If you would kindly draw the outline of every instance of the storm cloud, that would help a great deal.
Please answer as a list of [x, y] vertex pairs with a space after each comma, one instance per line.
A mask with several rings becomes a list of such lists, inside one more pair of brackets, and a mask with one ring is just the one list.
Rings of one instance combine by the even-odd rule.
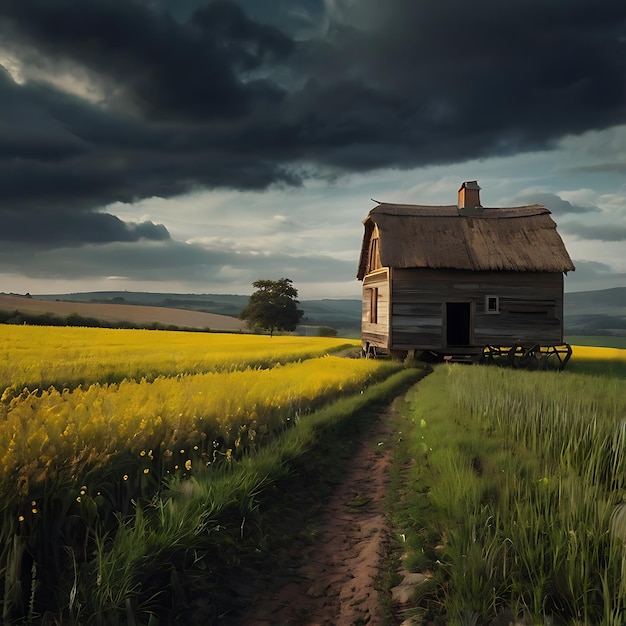
[[626, 240], [626, 226], [617, 226], [613, 224], [593, 225], [585, 224], [575, 221], [563, 223], [559, 229], [564, 233], [574, 235], [580, 238], [588, 240], [596, 240], [604, 242], [618, 242]]
[[[270, 3], [242, 0], [5, 0], [0, 5], [0, 221], [0, 241], [55, 248], [147, 241], [172, 246], [171, 227], [142, 217], [124, 221], [104, 207], [215, 189], [246, 191], [299, 187], [312, 179], [338, 181], [344, 175], [450, 164], [553, 148], [565, 137], [626, 123], [626, 3], [609, 0], [497, 0], [418, 2], [411, 0], [334, 0], [276, 0]], [[552, 211], [563, 214], [589, 211], [553, 196]]]
[[133, 242], [141, 240], [163, 241], [171, 238], [165, 226], [148, 221], [140, 222], [125, 222], [116, 216], [107, 213], [95, 212], [69, 212], [59, 211], [39, 212], [31, 216], [25, 212], [0, 210], [0, 218], [3, 224], [2, 235], [6, 240], [23, 244], [46, 245], [53, 240], [58, 247], [85, 244], [99, 244], [117, 241]]
[[62, 278], [66, 280], [89, 279], [96, 277], [123, 278], [131, 281], [152, 283], [181, 281], [184, 274], [187, 281], [201, 285], [212, 284], [231, 284], [236, 281], [239, 287], [248, 286], [261, 275], [271, 275], [277, 267], [304, 283], [319, 281], [321, 276], [332, 276], [334, 281], [352, 281], [355, 273], [354, 263], [314, 254], [295, 257], [278, 253], [260, 255], [249, 252], [237, 253], [231, 250], [209, 249], [201, 245], [166, 240], [162, 241], [148, 241], [140, 246], [123, 242], [113, 242], [92, 247], [87, 254], [77, 247], [47, 249], [33, 248], [28, 256], [23, 255], [23, 246], [11, 243], [0, 248], [0, 264], [5, 271], [18, 271], [36, 279], [51, 280]]
[[59, 86], [31, 80], [19, 85], [6, 74], [0, 81], [1, 116], [12, 121], [0, 132], [0, 147], [5, 183], [0, 191], [10, 205], [29, 204], [37, 192], [48, 205], [56, 199], [84, 208], [153, 195], [171, 197], [195, 186], [261, 189], [275, 182], [298, 183], [304, 163], [324, 173], [441, 163], [547, 147], [563, 135], [607, 127], [625, 120], [626, 5], [609, 0], [532, 0], [418, 3], [408, 0], [336, 4], [335, 12], [317, 13], [321, 31], [302, 41], [273, 25], [254, 20], [237, 3], [220, 0], [191, 8], [183, 22], [175, 18], [164, 3], [130, 0], [5, 0], [0, 7], [0, 19], [10, 51], [28, 67], [43, 66], [50, 74], [77, 67], [102, 96], [96, 102], [63, 93]]

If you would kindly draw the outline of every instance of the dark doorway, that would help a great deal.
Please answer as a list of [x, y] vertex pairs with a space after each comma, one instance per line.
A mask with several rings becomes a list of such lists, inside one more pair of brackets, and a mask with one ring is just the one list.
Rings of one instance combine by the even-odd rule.
[[467, 302], [446, 302], [446, 344], [449, 346], [466, 346], [470, 345], [471, 327], [471, 303]]

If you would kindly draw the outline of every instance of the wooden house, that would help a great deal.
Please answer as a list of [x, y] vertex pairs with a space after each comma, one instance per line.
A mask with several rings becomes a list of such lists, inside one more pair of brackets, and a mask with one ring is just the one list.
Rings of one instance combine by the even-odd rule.
[[363, 281], [362, 319], [363, 349], [402, 355], [410, 351], [428, 351], [440, 356], [481, 354], [486, 346], [549, 346], [563, 344], [563, 275], [575, 269], [548, 210], [540, 205], [505, 208], [487, 208], [480, 205], [480, 189], [476, 181], [464, 182], [458, 193], [458, 205], [432, 206], [380, 203], [370, 211], [364, 222], [365, 229], [357, 278]]

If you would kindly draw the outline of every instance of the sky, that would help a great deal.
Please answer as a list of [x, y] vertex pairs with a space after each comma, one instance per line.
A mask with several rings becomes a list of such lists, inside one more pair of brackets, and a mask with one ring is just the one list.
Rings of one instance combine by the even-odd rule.
[[42, 294], [99, 291], [250, 294], [253, 280], [290, 277], [302, 298], [360, 298], [361, 285], [356, 279], [364, 219], [377, 201], [435, 205], [455, 204], [461, 182], [478, 179], [483, 207], [543, 204], [550, 210], [577, 270], [565, 278], [566, 292], [626, 287], [626, 2], [619, 0], [121, 0], [1, 0], [0, 5], [0, 292]]

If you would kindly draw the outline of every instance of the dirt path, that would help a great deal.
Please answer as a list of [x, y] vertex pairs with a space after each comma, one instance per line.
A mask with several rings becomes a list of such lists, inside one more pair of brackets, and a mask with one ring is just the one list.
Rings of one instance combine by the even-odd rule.
[[392, 446], [388, 444], [393, 436], [388, 413], [384, 412], [374, 418], [364, 433], [344, 475], [330, 499], [321, 508], [321, 515], [314, 541], [307, 549], [296, 572], [278, 588], [258, 595], [248, 611], [237, 623], [247, 626], [342, 626], [378, 625], [383, 623], [381, 604], [375, 586], [382, 562], [388, 552], [390, 532], [384, 512], [385, 495], [393, 453]]

